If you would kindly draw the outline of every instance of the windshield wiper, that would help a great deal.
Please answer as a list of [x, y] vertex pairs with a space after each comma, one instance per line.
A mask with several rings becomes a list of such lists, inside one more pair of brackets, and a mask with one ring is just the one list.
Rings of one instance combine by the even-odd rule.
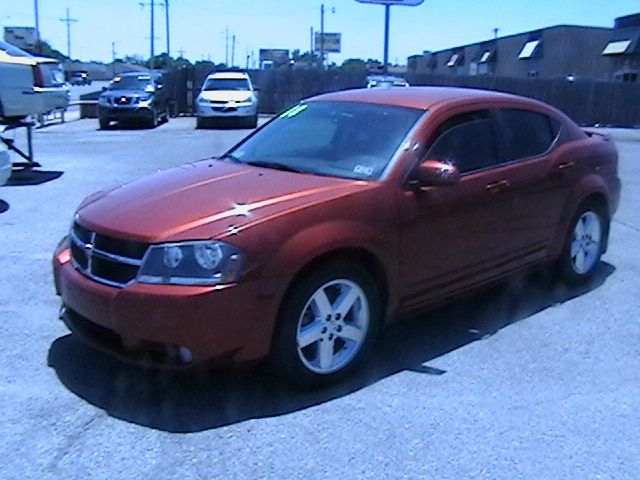
[[234, 155], [230, 153], [227, 153], [218, 158], [224, 160], [230, 160], [234, 162], [235, 163], [243, 163], [239, 158]]
[[272, 162], [255, 160], [253, 161], [243, 162], [249, 165], [255, 166], [275, 169], [283, 171], [293, 172], [297, 173], [301, 173], [301, 170], [299, 170], [286, 164], [278, 162]]

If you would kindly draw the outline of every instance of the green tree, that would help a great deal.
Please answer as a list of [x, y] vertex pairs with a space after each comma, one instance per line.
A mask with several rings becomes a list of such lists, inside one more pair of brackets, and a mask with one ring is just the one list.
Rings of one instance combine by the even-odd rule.
[[354, 71], [361, 71], [363, 72], [367, 70], [367, 62], [361, 59], [357, 59], [351, 58], [353, 59], [348, 59], [344, 61], [340, 67], [341, 70]]

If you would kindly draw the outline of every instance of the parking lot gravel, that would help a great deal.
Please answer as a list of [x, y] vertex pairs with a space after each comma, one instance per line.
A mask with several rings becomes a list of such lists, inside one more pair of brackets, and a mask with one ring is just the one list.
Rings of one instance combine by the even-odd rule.
[[[388, 330], [366, 370], [348, 383], [313, 392], [292, 389], [265, 374], [262, 368], [182, 374], [127, 366], [76, 341], [58, 319], [59, 302], [52, 285], [51, 254], [69, 227], [75, 207], [89, 193], [173, 166], [221, 154], [250, 131], [246, 130], [195, 130], [195, 119], [183, 117], [153, 129], [98, 130], [97, 120], [81, 120], [39, 128], [34, 134], [35, 159], [42, 164], [38, 174], [15, 176], [11, 184], [0, 188], [0, 410], [0, 478], [5, 480], [82, 479], [299, 479], [588, 479], [637, 480], [640, 469], [640, 270], [640, 130], [607, 130], [618, 143], [623, 190], [621, 204], [611, 229], [610, 247], [594, 283], [580, 290], [569, 290], [540, 272], [524, 275], [402, 322]], [[23, 145], [24, 139], [18, 131], [15, 140]]]

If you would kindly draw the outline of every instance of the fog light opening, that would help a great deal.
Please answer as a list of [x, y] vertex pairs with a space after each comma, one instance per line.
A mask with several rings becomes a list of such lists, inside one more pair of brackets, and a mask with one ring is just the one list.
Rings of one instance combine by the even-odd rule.
[[193, 354], [188, 348], [181, 346], [178, 348], [178, 354], [179, 358], [182, 363], [187, 364], [191, 363], [193, 360]]

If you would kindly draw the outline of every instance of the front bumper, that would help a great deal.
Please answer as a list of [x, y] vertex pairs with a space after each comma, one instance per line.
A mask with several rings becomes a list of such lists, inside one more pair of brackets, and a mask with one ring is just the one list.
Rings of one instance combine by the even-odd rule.
[[[280, 299], [277, 292], [284, 290], [284, 283], [278, 280], [256, 281], [217, 287], [153, 285], [135, 283], [123, 288], [110, 287], [89, 279], [77, 271], [69, 260], [69, 249], [58, 249], [53, 261], [56, 290], [61, 297], [64, 309], [62, 318], [71, 330], [92, 345], [124, 359], [137, 362], [182, 367], [204, 363], [225, 364], [252, 362], [266, 357], [269, 351]], [[179, 355], [188, 349], [189, 358]]]
[[238, 106], [231, 104], [223, 105], [225, 104], [207, 104], [198, 102], [197, 107], [197, 116], [203, 118], [247, 118], [257, 116], [257, 104], [253, 104], [248, 106]]
[[98, 108], [98, 114], [99, 118], [117, 121], [128, 120], [147, 120], [152, 119], [153, 115], [152, 107], [141, 107], [136, 105], [116, 106], [110, 107], [99, 105]]

